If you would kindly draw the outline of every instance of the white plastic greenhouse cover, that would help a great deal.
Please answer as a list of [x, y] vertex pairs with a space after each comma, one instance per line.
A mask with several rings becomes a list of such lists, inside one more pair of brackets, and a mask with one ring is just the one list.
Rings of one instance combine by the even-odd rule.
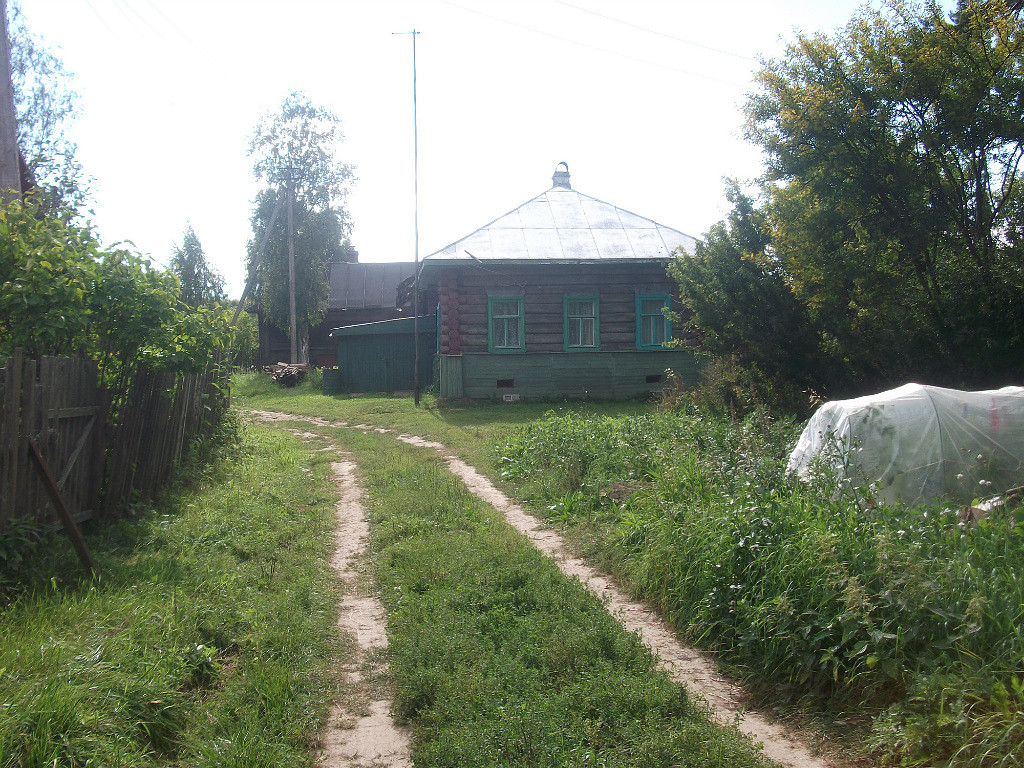
[[965, 502], [1024, 484], [1024, 387], [1007, 387], [997, 390], [969, 392], [915, 384], [908, 384], [893, 390], [855, 399], [827, 402], [811, 417], [789, 459], [788, 469], [806, 479], [811, 473], [813, 464], [818, 460], [857, 487], [873, 487], [873, 498], [884, 503], [922, 504], [942, 497]]

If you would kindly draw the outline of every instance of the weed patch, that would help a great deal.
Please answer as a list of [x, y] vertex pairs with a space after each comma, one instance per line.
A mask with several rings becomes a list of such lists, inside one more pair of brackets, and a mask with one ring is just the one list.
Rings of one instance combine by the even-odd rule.
[[603, 556], [640, 595], [659, 605], [680, 629], [748, 671], [753, 680], [786, 700], [876, 713], [874, 744], [878, 758], [913, 766], [947, 758], [955, 766], [1009, 766], [1024, 762], [1021, 735], [1024, 699], [1024, 514], [1005, 510], [974, 528], [962, 526], [954, 512], [937, 508], [907, 509], [854, 505], [833, 493], [835, 488], [804, 485], [784, 475], [785, 459], [798, 428], [755, 411], [740, 421], [692, 409], [618, 418], [554, 415], [522, 428], [496, 448], [501, 474], [554, 520], [595, 534]]
[[16, 596], [0, 613], [0, 766], [158, 765], [259, 766], [306, 765], [334, 683], [328, 665], [336, 650], [335, 591], [327, 560], [334, 521], [325, 454], [311, 454], [287, 435], [235, 425], [241, 441], [232, 450], [222, 447], [214, 465], [191, 467], [188, 482], [162, 495], [152, 507], [139, 507], [126, 519], [88, 536], [102, 574], [100, 580], [82, 581], [73, 550], [61, 539], [37, 550], [34, 562], [20, 566]]

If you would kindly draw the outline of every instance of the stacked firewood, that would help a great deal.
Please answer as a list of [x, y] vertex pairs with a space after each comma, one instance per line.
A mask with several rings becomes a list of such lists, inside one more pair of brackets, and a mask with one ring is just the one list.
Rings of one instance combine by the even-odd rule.
[[271, 375], [274, 381], [286, 387], [293, 387], [300, 383], [305, 377], [309, 370], [309, 364], [289, 363], [279, 362], [272, 365], [264, 366], [263, 371]]

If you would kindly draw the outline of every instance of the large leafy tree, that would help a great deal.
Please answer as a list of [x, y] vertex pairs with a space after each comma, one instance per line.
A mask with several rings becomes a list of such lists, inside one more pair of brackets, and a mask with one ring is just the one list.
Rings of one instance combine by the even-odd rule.
[[28, 29], [18, 2], [10, 2], [9, 7], [9, 25], [11, 48], [11, 66], [16, 112], [18, 145], [35, 189], [34, 193], [44, 213], [74, 214], [84, 208], [89, 198], [88, 180], [76, 158], [77, 146], [68, 136], [68, 130], [79, 113], [79, 96], [72, 86], [72, 77], [59, 57], [37, 36]]
[[213, 306], [225, 300], [224, 280], [208, 263], [201, 244], [191, 225], [186, 228], [181, 245], [175, 245], [170, 266], [171, 272], [177, 276], [180, 287], [180, 300], [190, 307]]
[[[1021, 376], [1024, 354], [1024, 201], [1019, 169], [1024, 150], [1024, 37], [1019, 14], [999, 0], [982, 3], [963, 0], [948, 17], [936, 3], [891, 2], [881, 11], [864, 9], [833, 37], [800, 35], [779, 60], [766, 62], [759, 75], [761, 89], [747, 104], [749, 137], [766, 151], [761, 210], [773, 273], [766, 283], [775, 291], [783, 284], [806, 313], [811, 327], [805, 337], [815, 344], [813, 367], [864, 385], [918, 378], [961, 385], [990, 384]], [[786, 342], [771, 325], [765, 325], [764, 353]], [[751, 298], [751, 316], [762, 317], [773, 311], [771, 303]], [[697, 325], [707, 320], [695, 300]], [[698, 296], [702, 289], [692, 283], [683, 289]]]
[[806, 308], [792, 292], [785, 268], [774, 255], [768, 223], [764, 215], [734, 181], [729, 181], [726, 195], [734, 207], [727, 220], [714, 225], [702, 241], [698, 241], [695, 256], [681, 258], [669, 266], [669, 272], [679, 283], [691, 317], [701, 331], [701, 349], [717, 357], [732, 357], [745, 366], [772, 373], [785, 380], [804, 387], [819, 389], [825, 384], [826, 370], [819, 364], [820, 343]]
[[[349, 251], [350, 219], [343, 205], [348, 186], [354, 178], [352, 168], [339, 160], [338, 151], [342, 137], [339, 118], [330, 110], [314, 104], [301, 92], [293, 92], [286, 97], [279, 108], [267, 114], [256, 127], [250, 147], [256, 177], [267, 186], [258, 193], [252, 220], [254, 235], [249, 247], [250, 265], [267, 231], [275, 206], [285, 193], [290, 176], [294, 196], [293, 207], [297, 328], [301, 361], [308, 357], [308, 329], [324, 319], [328, 302], [327, 262], [344, 260]], [[289, 328], [287, 215], [283, 209], [277, 219], [258, 268], [255, 297], [264, 317], [287, 333]]]

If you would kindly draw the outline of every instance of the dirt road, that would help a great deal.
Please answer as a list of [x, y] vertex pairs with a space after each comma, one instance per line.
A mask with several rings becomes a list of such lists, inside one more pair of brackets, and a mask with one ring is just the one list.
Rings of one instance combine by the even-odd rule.
[[[835, 768], [835, 764], [812, 751], [805, 740], [785, 726], [772, 722], [762, 714], [746, 707], [746, 697], [742, 688], [719, 673], [713, 660], [699, 650], [680, 641], [660, 616], [619, 589], [610, 578], [569, 553], [561, 536], [512, 501], [474, 468], [455, 456], [442, 444], [420, 437], [362, 424], [354, 424], [266, 411], [249, 411], [253, 416], [264, 422], [302, 422], [317, 426], [354, 429], [390, 434], [408, 444], [438, 451], [452, 472], [462, 480], [470, 491], [502, 513], [507, 521], [545, 554], [554, 559], [565, 575], [580, 579], [594, 593], [602, 598], [607, 608], [629, 631], [638, 633], [673, 679], [686, 685], [689, 690], [707, 701], [716, 720], [724, 724], [735, 723], [741, 731], [763, 745], [764, 754], [786, 768]], [[352, 481], [353, 469], [339, 469], [339, 487], [343, 495], [339, 505], [359, 502], [344, 502]], [[358, 534], [341, 534], [338, 551], [347, 546], [344, 539], [352, 535], [362, 542], [367, 534], [361, 528]], [[332, 766], [356, 766], [364, 763], [326, 762]], [[407, 766], [409, 762], [381, 762], [376, 765]]]

